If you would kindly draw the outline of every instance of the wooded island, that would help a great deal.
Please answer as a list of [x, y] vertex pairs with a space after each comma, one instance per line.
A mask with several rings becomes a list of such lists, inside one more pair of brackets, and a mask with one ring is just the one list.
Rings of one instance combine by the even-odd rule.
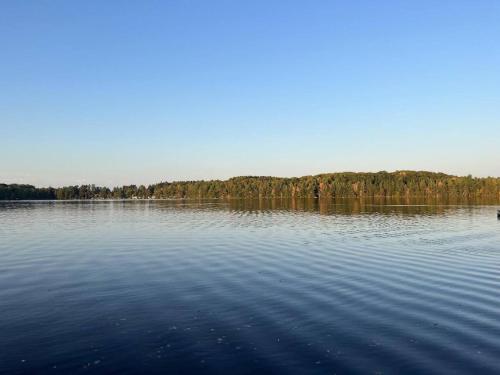
[[500, 177], [475, 178], [471, 176], [461, 177], [439, 173], [420, 171], [403, 171], [383, 172], [361, 173], [348, 172], [323, 174], [293, 178], [244, 176], [231, 178], [227, 180], [189, 181], [162, 182], [146, 186], [131, 185], [111, 188], [92, 185], [69, 186], [56, 188], [37, 188], [31, 185], [15, 184], [0, 184], [0, 200], [39, 200], [98, 199], [153, 199], [246, 198], [328, 198], [351, 197], [425, 197], [436, 196], [478, 198], [483, 197], [500, 198]]

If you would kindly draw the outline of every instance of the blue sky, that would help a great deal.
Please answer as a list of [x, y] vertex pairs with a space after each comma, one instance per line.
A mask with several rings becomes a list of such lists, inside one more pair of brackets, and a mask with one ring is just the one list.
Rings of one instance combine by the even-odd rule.
[[107, 185], [151, 183], [165, 180], [223, 178], [239, 175], [298, 176], [325, 172], [415, 169], [481, 176], [500, 174], [500, 1], [192, 1], [14, 1], [0, 1], [0, 181], [53, 186], [88, 183]]

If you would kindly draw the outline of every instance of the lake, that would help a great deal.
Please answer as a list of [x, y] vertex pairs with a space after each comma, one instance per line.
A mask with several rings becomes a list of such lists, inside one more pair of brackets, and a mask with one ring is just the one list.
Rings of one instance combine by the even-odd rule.
[[437, 203], [403, 204], [351, 201], [174, 201], [2, 202], [0, 206], [0, 373], [12, 374], [31, 373], [99, 373], [118, 374], [141, 373], [186, 374], [194, 373], [243, 374], [247, 373], [328, 374], [360, 373], [439, 374], [500, 373], [500, 225], [494, 205]]

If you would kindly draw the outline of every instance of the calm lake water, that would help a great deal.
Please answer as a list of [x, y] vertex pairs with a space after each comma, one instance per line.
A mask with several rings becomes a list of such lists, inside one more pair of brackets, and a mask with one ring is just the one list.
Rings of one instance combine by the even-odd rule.
[[173, 201], [117, 202], [0, 202], [0, 373], [105, 373], [116, 374], [139, 373], [187, 374], [192, 373], [249, 373], [302, 374], [307, 373], [500, 374], [500, 222], [496, 216], [496, 205], [397, 205], [347, 201], [341, 202], [177, 202]]

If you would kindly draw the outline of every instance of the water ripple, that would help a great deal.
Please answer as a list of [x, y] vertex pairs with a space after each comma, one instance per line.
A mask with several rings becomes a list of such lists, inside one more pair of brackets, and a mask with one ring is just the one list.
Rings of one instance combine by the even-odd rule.
[[115, 202], [12, 202], [0, 204], [0, 373], [206, 373], [434, 373], [439, 374], [500, 373], [500, 225], [493, 206], [360, 205], [347, 202], [278, 204], [262, 202], [175, 201]]

